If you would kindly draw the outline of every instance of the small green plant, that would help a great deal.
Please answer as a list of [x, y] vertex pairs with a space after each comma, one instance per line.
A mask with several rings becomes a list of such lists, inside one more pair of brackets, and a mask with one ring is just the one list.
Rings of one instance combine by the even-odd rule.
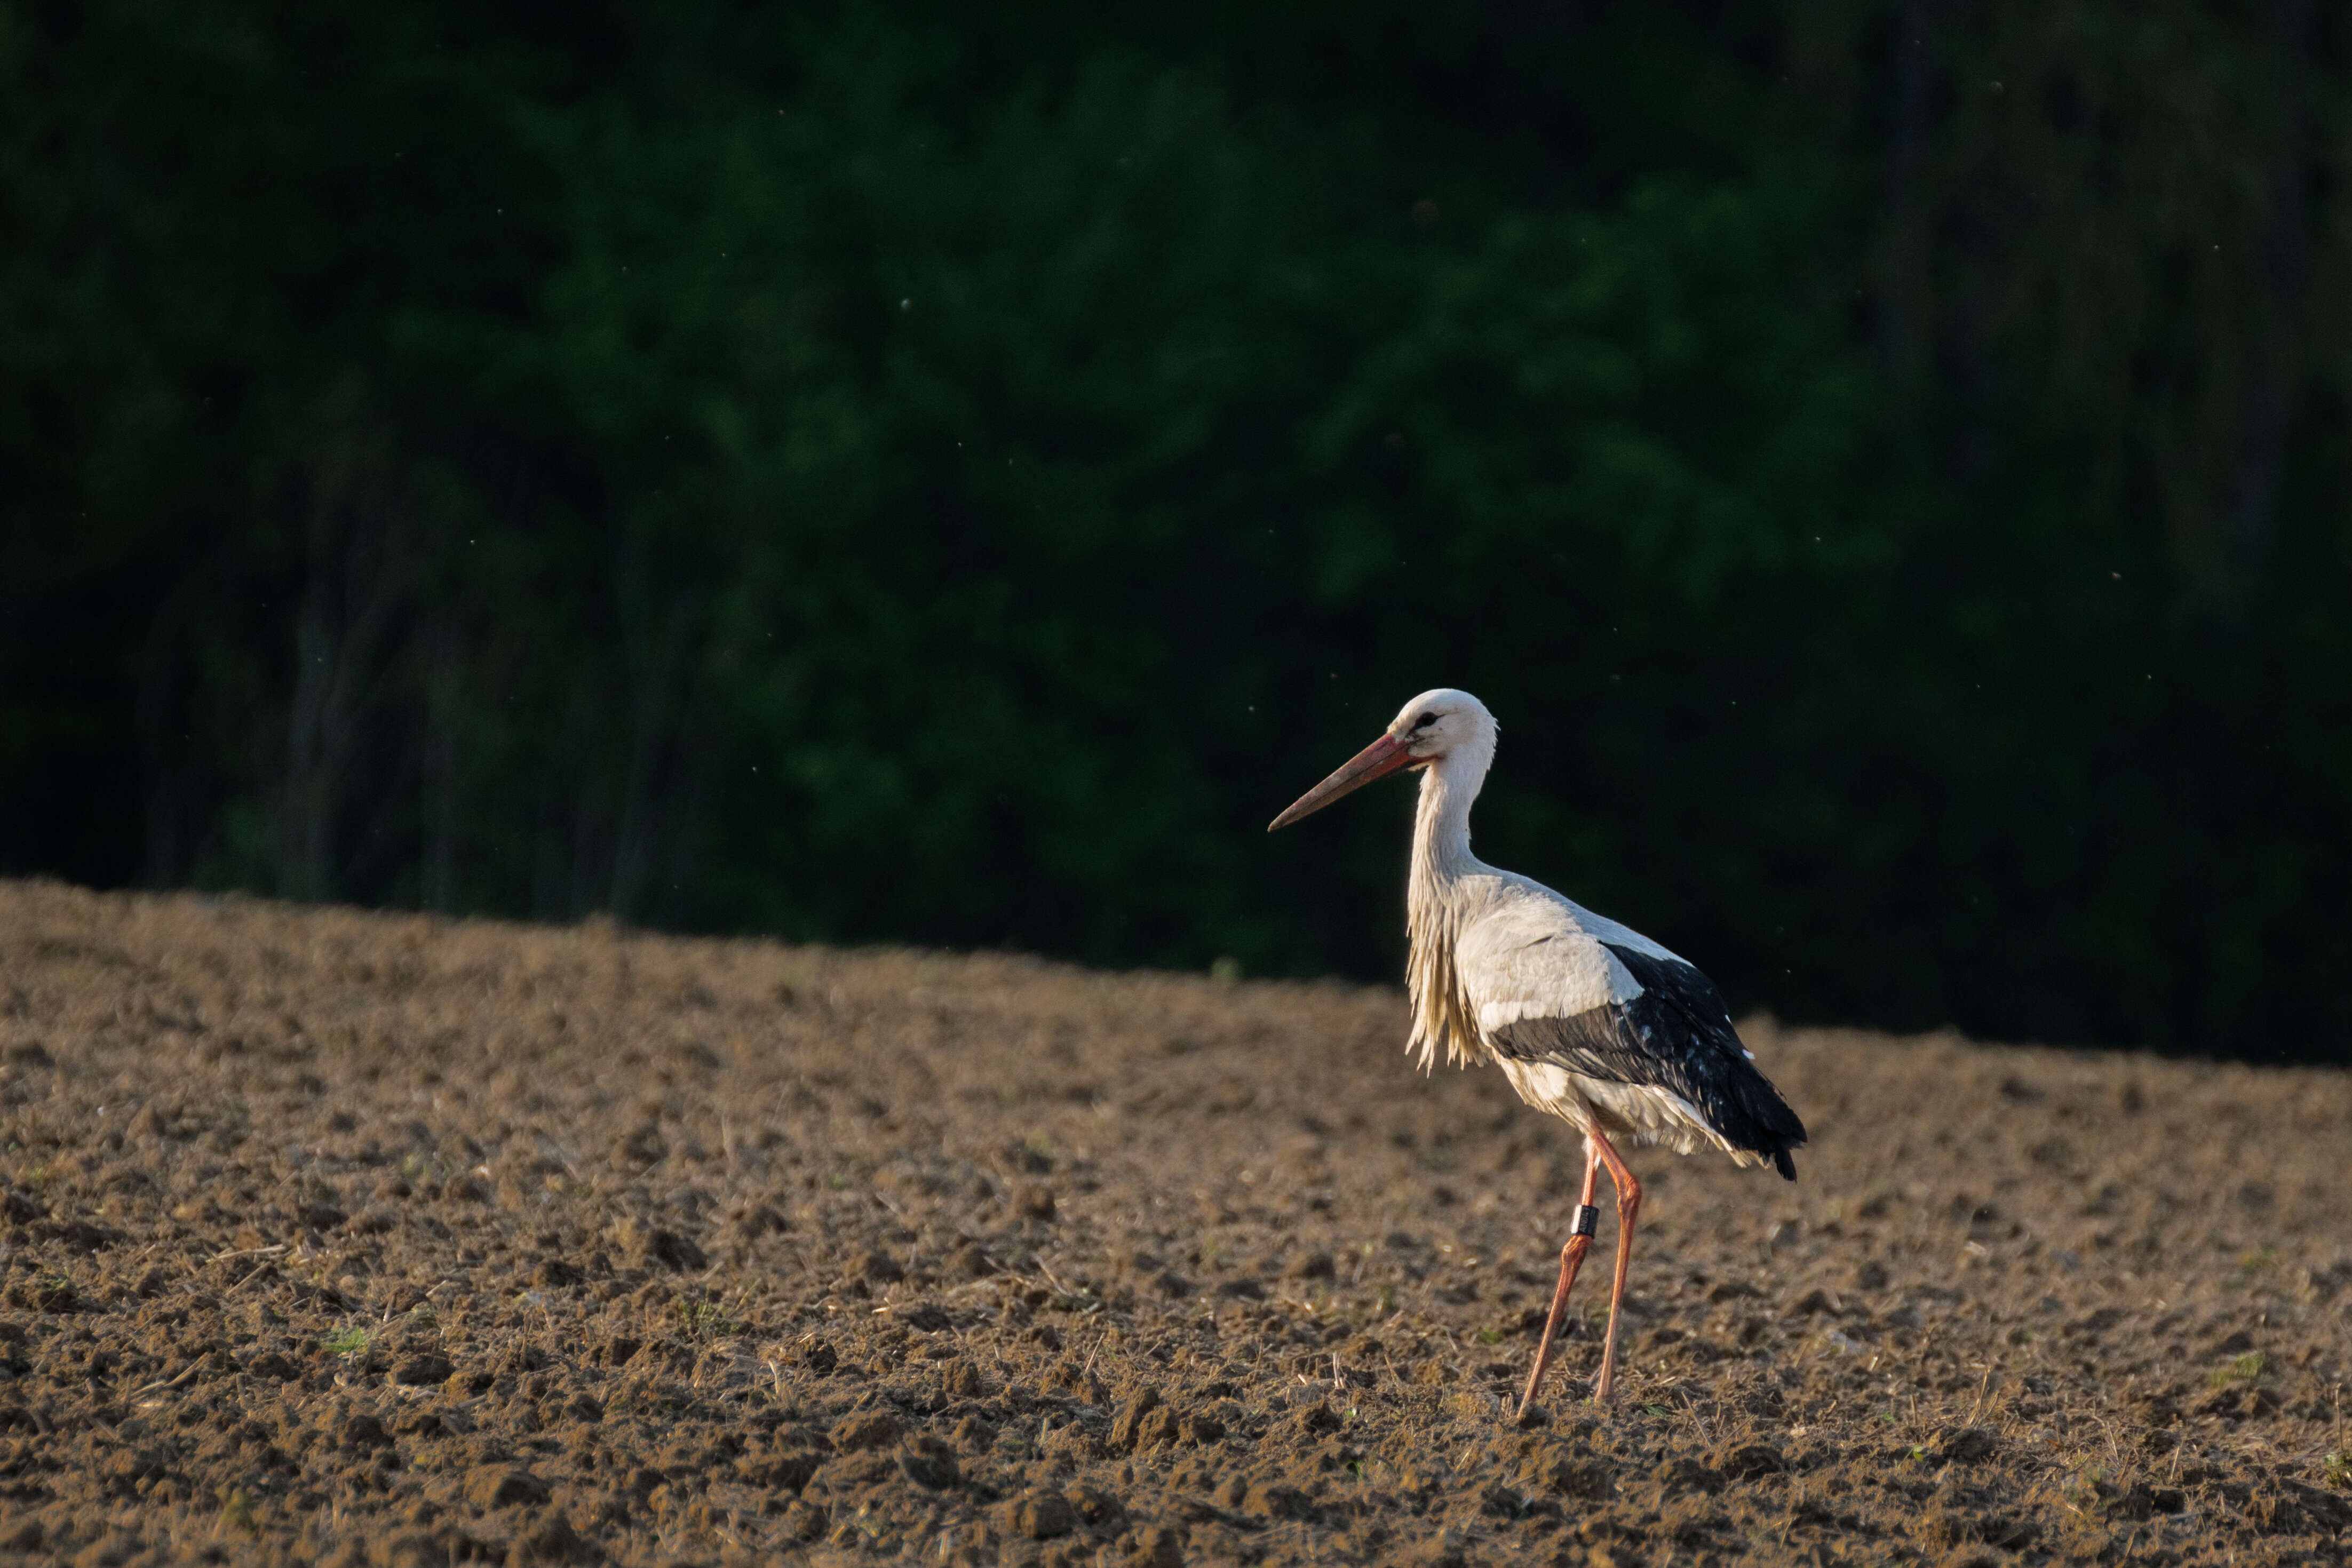
[[332, 1330], [322, 1340], [323, 1348], [331, 1354], [340, 1357], [347, 1357], [358, 1354], [367, 1347], [373, 1337], [372, 1333], [364, 1327], [353, 1324]]
[[26, 1185], [37, 1191], [45, 1189], [54, 1177], [51, 1169], [46, 1163], [36, 1163], [26, 1171], [25, 1178]]
[[1381, 1290], [1379, 1299], [1379, 1312], [1383, 1316], [1392, 1314], [1397, 1309], [1397, 1297], [1393, 1285], [1383, 1284]]
[[2221, 1389], [2257, 1383], [2266, 1375], [2269, 1364], [2268, 1353], [2254, 1351], [2238, 1356], [2210, 1373], [2207, 1380], [2209, 1387]]
[[236, 1531], [248, 1537], [257, 1537], [261, 1532], [261, 1525], [248, 1494], [241, 1489], [222, 1488], [216, 1494], [222, 1504], [218, 1521], [219, 1527]]
[[2242, 1272], [2250, 1274], [2256, 1273], [2268, 1267], [2277, 1260], [2279, 1254], [2275, 1249], [2264, 1247], [2248, 1252], [2242, 1258], [2239, 1266]]
[[2352, 1454], [2337, 1451], [2325, 1455], [2322, 1469], [2323, 1477], [2326, 1483], [2336, 1488], [2352, 1490]]
[[1477, 1342], [1483, 1345], [1494, 1345], [1501, 1343], [1503, 1336], [1500, 1331], [1491, 1328], [1479, 1330], [1476, 1336]]
[[839, 1173], [834, 1173], [829, 1176], [827, 1179], [829, 1186], [835, 1191], [845, 1189], [849, 1184], [846, 1176]]
[[708, 1341], [731, 1337], [743, 1332], [741, 1323], [728, 1314], [721, 1303], [710, 1301], [678, 1302], [676, 1309], [684, 1333], [691, 1339]]

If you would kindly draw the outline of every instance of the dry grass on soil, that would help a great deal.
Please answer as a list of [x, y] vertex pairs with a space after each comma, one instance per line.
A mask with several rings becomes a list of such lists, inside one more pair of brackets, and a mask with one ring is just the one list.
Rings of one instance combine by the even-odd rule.
[[1096, 974], [1007, 958], [867, 954], [0, 884], [0, 1556], [92, 1563], [145, 1560], [1076, 1563], [2343, 1562], [2352, 1533], [2344, 1381], [2352, 1360], [2352, 1077], [1748, 1025], [1750, 1045], [1814, 1129], [1799, 1185], [1649, 1151], [1624, 1405], [1602, 1414], [1571, 1397], [1595, 1363], [1600, 1292], [1589, 1281], [1545, 1422], [1514, 1427], [1507, 1401], [1530, 1355], [1580, 1160], [1565, 1131], [1517, 1107], [1497, 1073], [1411, 1071], [1400, 999], [1389, 990]]

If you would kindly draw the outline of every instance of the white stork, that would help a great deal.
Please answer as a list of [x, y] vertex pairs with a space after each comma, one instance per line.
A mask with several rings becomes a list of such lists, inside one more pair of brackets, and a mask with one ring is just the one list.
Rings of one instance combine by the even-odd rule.
[[1524, 876], [1486, 865], [1471, 853], [1467, 816], [1492, 762], [1499, 727], [1482, 702], [1462, 690], [1435, 689], [1408, 702], [1380, 737], [1275, 819], [1269, 831], [1295, 822], [1373, 779], [1407, 767], [1422, 772], [1408, 894], [1409, 983], [1413, 1025], [1410, 1044], [1428, 1071], [1442, 1046], [1451, 1064], [1492, 1059], [1525, 1102], [1577, 1127], [1588, 1145], [1583, 1186], [1538, 1354], [1518, 1408], [1523, 1416], [1538, 1393], [1569, 1293], [1594, 1234], [1597, 1172], [1606, 1165], [1618, 1197], [1618, 1245], [1610, 1313], [1595, 1400], [1614, 1400], [1619, 1319], [1642, 1189], [1611, 1141], [1664, 1142], [1686, 1154], [1704, 1143], [1746, 1166], [1769, 1163], [1793, 1181], [1791, 1149], [1807, 1142], [1804, 1126], [1742, 1048], [1718, 992], [1699, 970], [1663, 946]]

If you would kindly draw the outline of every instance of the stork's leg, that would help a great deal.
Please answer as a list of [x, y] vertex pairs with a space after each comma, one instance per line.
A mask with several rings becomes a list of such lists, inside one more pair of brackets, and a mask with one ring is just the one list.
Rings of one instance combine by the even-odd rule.
[[1573, 1234], [1562, 1247], [1559, 1277], [1539, 1344], [1537, 1359], [1517, 1411], [1523, 1416], [1536, 1399], [1547, 1370], [1554, 1339], [1563, 1315], [1565, 1304], [1581, 1264], [1591, 1245], [1591, 1218], [1600, 1166], [1600, 1156], [1589, 1145], [1582, 1193]]
[[1597, 1403], [1613, 1403], [1615, 1396], [1615, 1371], [1622, 1301], [1625, 1288], [1641, 1194], [1640, 1185], [1606, 1138], [1596, 1129], [1588, 1134], [1593, 1148], [1607, 1166], [1617, 1194], [1619, 1224], [1617, 1254], [1602, 1362], [1593, 1395]]

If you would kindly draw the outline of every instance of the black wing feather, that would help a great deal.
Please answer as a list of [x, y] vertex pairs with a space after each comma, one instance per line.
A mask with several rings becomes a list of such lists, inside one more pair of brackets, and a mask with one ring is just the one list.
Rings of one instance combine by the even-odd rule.
[[1698, 1109], [1710, 1126], [1734, 1146], [1769, 1155], [1785, 1179], [1795, 1179], [1790, 1150], [1808, 1141], [1803, 1123], [1746, 1055], [1717, 990], [1701, 972], [1688, 964], [1604, 942], [1640, 986], [1643, 993], [1625, 1005], [1612, 1003], [1569, 1017], [1523, 1018], [1493, 1032], [1495, 1050], [1515, 1059], [1553, 1062], [1579, 1074], [1604, 1082], [1660, 1087], [1679, 1095]]

